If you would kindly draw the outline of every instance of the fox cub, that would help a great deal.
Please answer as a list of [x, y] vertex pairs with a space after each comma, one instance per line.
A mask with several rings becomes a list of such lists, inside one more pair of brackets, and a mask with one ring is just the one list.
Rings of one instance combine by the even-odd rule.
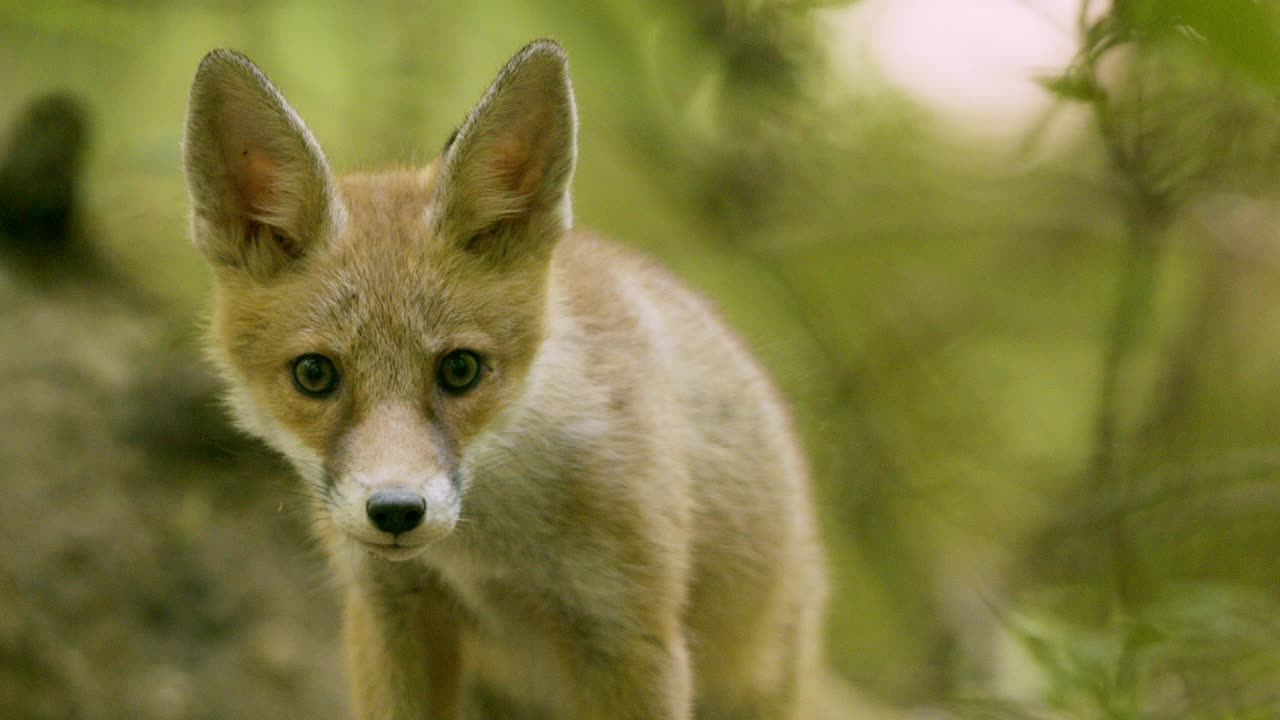
[[813, 717], [821, 669], [825, 573], [806, 467], [785, 408], [757, 361], [700, 297], [647, 259], [571, 227], [570, 184], [576, 157], [576, 113], [565, 54], [557, 43], [541, 39], [511, 58], [438, 158], [425, 167], [336, 177], [303, 121], [258, 68], [238, 53], [219, 49], [203, 58], [191, 88], [184, 140], [185, 173], [193, 209], [193, 238], [215, 273], [211, 343], [239, 423], [289, 457], [313, 502], [315, 526], [345, 591], [345, 633], [356, 712], [365, 719], [545, 717], [606, 720], [785, 719]]

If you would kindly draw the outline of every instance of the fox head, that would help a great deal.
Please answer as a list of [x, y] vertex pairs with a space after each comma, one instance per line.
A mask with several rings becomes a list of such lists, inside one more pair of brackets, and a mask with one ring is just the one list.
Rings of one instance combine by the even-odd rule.
[[287, 456], [306, 483], [331, 534], [388, 559], [407, 559], [454, 530], [469, 480], [462, 462], [470, 445], [500, 421], [521, 393], [545, 332], [551, 250], [571, 224], [569, 189], [576, 153], [576, 116], [564, 53], [556, 43], [542, 39], [527, 46], [508, 62], [437, 159], [424, 168], [335, 178], [315, 138], [273, 84], [249, 59], [227, 49], [210, 52], [197, 69], [189, 100], [183, 149], [194, 241], [213, 269], [215, 284], [212, 323], [213, 356], [229, 381], [231, 405], [241, 424]]

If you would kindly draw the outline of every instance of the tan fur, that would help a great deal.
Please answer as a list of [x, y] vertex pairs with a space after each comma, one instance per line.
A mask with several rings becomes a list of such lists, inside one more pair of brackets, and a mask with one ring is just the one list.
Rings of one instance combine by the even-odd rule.
[[[562, 50], [539, 40], [512, 59], [441, 158], [426, 169], [332, 179], [315, 141], [272, 85], [242, 56], [218, 50], [202, 63], [193, 88], [185, 150], [196, 241], [215, 269], [214, 354], [228, 377], [238, 418], [291, 458], [314, 497], [318, 530], [347, 591], [346, 631], [356, 705], [361, 718], [547, 717], [610, 720], [765, 719], [816, 718], [825, 576], [805, 464], [783, 405], [756, 360], [702, 299], [647, 259], [568, 226], [576, 118]], [[426, 498], [422, 525], [392, 537], [364, 517], [370, 494], [390, 487]], [[307, 352], [332, 358], [341, 380], [331, 397], [309, 397], [293, 386], [292, 363]], [[436, 380], [440, 359], [457, 348], [475, 351], [482, 360], [482, 378], [466, 393], [450, 394]]]

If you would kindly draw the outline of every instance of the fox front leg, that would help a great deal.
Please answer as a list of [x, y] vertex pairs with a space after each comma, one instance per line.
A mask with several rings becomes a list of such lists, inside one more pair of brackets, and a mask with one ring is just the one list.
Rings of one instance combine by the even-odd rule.
[[661, 637], [638, 635], [619, 642], [616, 638], [606, 651], [590, 639], [572, 649], [575, 687], [573, 720], [691, 720], [693, 709], [693, 681], [689, 654], [683, 638], [677, 630]]
[[406, 597], [391, 599], [367, 596], [355, 588], [348, 593], [344, 627], [356, 717], [362, 720], [460, 720], [461, 682], [458, 626], [450, 599], [432, 590]]

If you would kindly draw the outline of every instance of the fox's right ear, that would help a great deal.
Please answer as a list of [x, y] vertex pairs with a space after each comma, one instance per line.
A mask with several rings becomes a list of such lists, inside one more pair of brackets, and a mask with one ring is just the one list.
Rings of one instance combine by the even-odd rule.
[[198, 66], [189, 97], [183, 150], [186, 181], [193, 208], [193, 233], [196, 244], [213, 265], [241, 268], [260, 278], [268, 277], [338, 231], [342, 209], [335, 195], [332, 175], [317, 142], [277, 89], [251, 61], [232, 50], [211, 51]]

